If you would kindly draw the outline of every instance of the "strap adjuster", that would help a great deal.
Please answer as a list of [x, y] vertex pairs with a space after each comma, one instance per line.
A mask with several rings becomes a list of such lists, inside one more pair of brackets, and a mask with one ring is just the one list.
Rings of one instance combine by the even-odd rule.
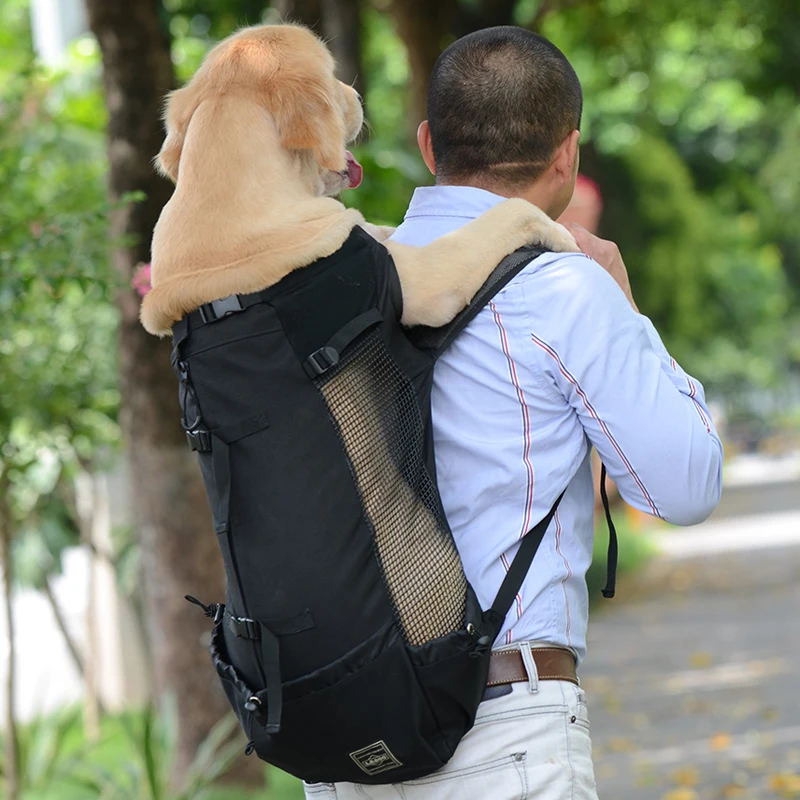
[[257, 640], [261, 638], [261, 624], [255, 620], [249, 618], [229, 616], [229, 627], [233, 634], [239, 638]]
[[191, 451], [208, 452], [212, 450], [211, 436], [210, 432], [197, 429], [195, 430], [186, 431], [186, 438]]
[[337, 350], [329, 346], [325, 346], [312, 353], [307, 359], [304, 364], [305, 372], [312, 378], [318, 377], [323, 374], [339, 362], [339, 354]]
[[199, 309], [201, 317], [204, 323], [209, 323], [217, 321], [232, 314], [245, 310], [237, 294], [229, 296], [203, 305]]

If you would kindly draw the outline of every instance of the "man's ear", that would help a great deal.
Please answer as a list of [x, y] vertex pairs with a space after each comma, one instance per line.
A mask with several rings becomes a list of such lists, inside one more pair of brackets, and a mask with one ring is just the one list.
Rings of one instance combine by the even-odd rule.
[[573, 181], [577, 171], [578, 159], [578, 145], [580, 134], [579, 130], [574, 130], [565, 138], [558, 149], [552, 165], [562, 182]]
[[310, 149], [319, 165], [325, 169], [340, 172], [347, 168], [344, 146], [346, 136], [343, 115], [337, 112], [333, 95], [334, 83], [316, 80], [290, 81], [287, 76], [282, 78], [280, 87], [269, 93], [267, 105], [275, 120], [283, 147], [290, 149]]
[[426, 119], [420, 123], [417, 133], [417, 141], [423, 159], [425, 163], [432, 175], [436, 176], [436, 169], [429, 123]]
[[177, 183], [179, 163], [186, 133], [190, 119], [196, 107], [196, 103], [191, 103], [188, 88], [184, 87], [170, 93], [166, 101], [164, 114], [167, 136], [155, 161], [158, 172]]

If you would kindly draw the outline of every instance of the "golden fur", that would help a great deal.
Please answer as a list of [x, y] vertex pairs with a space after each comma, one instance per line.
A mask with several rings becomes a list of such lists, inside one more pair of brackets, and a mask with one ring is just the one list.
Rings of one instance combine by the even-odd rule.
[[[142, 304], [141, 319], [148, 332], [167, 335], [176, 321], [203, 304], [233, 294], [251, 293], [271, 286], [290, 273], [338, 250], [357, 224], [381, 241], [391, 232], [368, 225], [358, 211], [346, 208], [330, 196], [349, 186], [345, 145], [356, 137], [364, 121], [357, 92], [334, 78], [334, 60], [320, 40], [307, 29], [293, 24], [247, 28], [225, 39], [210, 52], [189, 84], [169, 95], [165, 113], [167, 136], [156, 162], [161, 172], [176, 182], [175, 192], [159, 218], [152, 241], [152, 287]], [[511, 198], [461, 229], [419, 249], [385, 241], [395, 262], [403, 290], [405, 324], [444, 325], [466, 305], [499, 260], [523, 244], [537, 241], [556, 251], [578, 251], [570, 234], [530, 203]]]

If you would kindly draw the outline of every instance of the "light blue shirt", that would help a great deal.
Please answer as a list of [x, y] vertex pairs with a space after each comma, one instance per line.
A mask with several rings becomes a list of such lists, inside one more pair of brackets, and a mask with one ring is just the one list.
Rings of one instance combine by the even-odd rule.
[[[545, 516], [562, 490], [568, 488], [498, 639], [497, 646], [530, 639], [572, 648], [580, 660], [585, 656], [588, 600], [585, 576], [592, 557], [594, 499], [589, 448], [595, 446], [624, 499], [634, 507], [682, 526], [704, 520], [718, 503], [721, 489], [722, 448], [705, 402], [703, 387], [671, 359], [649, 319], [635, 312], [616, 283], [604, 269], [585, 255], [545, 253], [532, 261], [478, 314], [441, 358], [434, 372], [432, 413], [438, 482], [445, 510], [468, 577], [483, 607], [488, 609], [517, 550], [520, 538]], [[392, 238], [404, 244], [423, 245], [466, 224], [501, 201], [501, 197], [477, 188], [437, 186], [417, 189], [404, 220]]]

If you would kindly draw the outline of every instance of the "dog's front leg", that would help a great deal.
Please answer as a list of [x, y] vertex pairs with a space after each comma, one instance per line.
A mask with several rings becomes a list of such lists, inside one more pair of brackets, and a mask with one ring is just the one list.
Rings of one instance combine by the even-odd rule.
[[504, 257], [525, 244], [538, 244], [557, 252], [580, 252], [574, 240], [565, 228], [552, 220], [540, 209], [524, 200], [515, 198], [504, 201], [457, 231], [448, 234], [424, 247], [418, 248], [389, 241], [384, 242], [395, 262], [402, 286], [404, 309], [402, 323], [408, 326], [419, 325], [440, 326], [448, 323], [466, 306], [494, 269]]
[[360, 227], [373, 238], [379, 242], [385, 244], [387, 239], [394, 234], [396, 228], [388, 226], [381, 226], [366, 222], [360, 223]]

